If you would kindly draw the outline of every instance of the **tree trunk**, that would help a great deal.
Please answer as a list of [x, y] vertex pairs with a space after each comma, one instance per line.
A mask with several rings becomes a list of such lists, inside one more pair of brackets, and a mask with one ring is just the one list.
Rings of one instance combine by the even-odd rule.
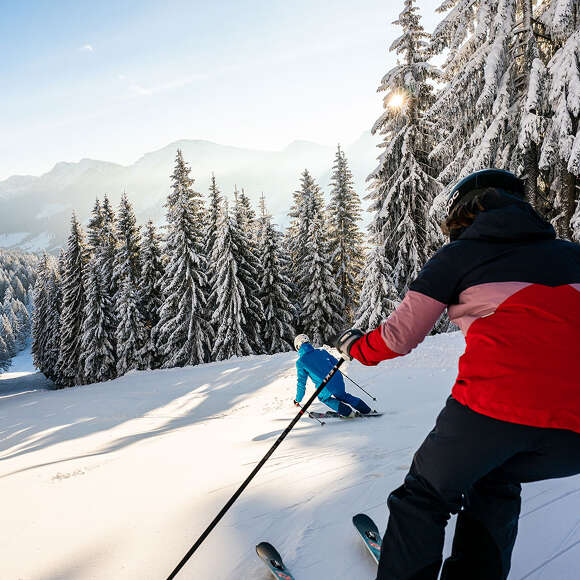
[[576, 181], [577, 179], [575, 175], [565, 170], [562, 182], [562, 193], [561, 198], [563, 215], [561, 221], [561, 230], [559, 233], [561, 237], [571, 240], [572, 236], [571, 220], [575, 212], [576, 200]]

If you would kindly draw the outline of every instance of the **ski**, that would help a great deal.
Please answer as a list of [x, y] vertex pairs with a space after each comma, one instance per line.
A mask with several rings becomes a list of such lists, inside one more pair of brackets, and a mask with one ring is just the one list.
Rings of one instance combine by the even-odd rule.
[[[311, 411], [307, 414], [312, 418], [326, 419], [329, 418], [337, 418], [348, 419], [342, 416], [336, 412], [332, 411], [328, 411], [324, 413], [317, 412]], [[384, 414], [381, 412], [372, 411], [371, 413], [365, 415], [357, 412], [356, 416], [352, 418], [358, 418], [379, 417]]]
[[295, 580], [284, 564], [279, 552], [268, 542], [262, 542], [256, 545], [256, 552], [261, 559], [275, 578], [285, 580]]
[[376, 525], [368, 515], [360, 513], [353, 516], [352, 521], [376, 563], [378, 564], [382, 542], [382, 538]]

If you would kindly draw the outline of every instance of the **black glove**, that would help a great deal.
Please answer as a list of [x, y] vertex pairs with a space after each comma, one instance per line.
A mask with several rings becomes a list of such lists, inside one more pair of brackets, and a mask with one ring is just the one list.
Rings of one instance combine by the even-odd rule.
[[353, 344], [365, 335], [358, 329], [353, 328], [345, 331], [338, 337], [336, 341], [335, 346], [344, 358], [348, 360], [352, 360], [352, 356], [350, 354], [350, 350]]
[[293, 400], [294, 405], [298, 407], [301, 407], [300, 403], [295, 400]]

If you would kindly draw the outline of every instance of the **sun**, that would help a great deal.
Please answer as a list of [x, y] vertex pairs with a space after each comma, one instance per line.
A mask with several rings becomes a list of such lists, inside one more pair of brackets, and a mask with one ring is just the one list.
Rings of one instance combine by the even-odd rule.
[[387, 107], [393, 110], [400, 110], [404, 106], [405, 102], [405, 97], [403, 93], [396, 92], [392, 94], [388, 100]]

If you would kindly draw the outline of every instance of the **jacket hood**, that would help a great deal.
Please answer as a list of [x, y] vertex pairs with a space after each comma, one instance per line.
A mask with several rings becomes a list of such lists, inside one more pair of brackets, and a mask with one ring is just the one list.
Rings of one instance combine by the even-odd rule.
[[487, 210], [478, 214], [471, 225], [458, 232], [453, 236], [453, 240], [476, 240], [502, 242], [509, 242], [530, 241], [556, 238], [554, 227], [538, 215], [528, 203], [518, 201], [506, 206]]
[[308, 352], [315, 350], [313, 346], [309, 343], [304, 343], [300, 348], [298, 352], [299, 352], [299, 356], [302, 356]]

